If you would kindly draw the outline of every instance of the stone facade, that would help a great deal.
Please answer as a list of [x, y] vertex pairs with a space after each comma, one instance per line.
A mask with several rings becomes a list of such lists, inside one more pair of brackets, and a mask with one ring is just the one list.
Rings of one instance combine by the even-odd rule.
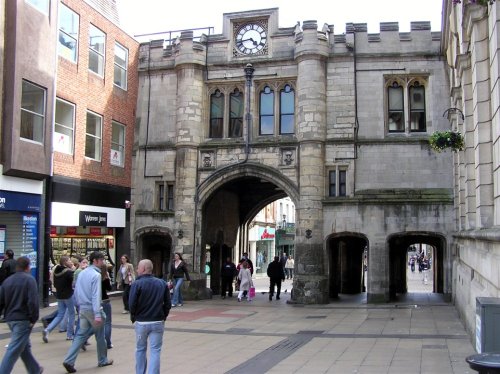
[[498, 25], [500, 18], [500, 3], [481, 5], [463, 1], [455, 6], [447, 1], [443, 1], [443, 51], [447, 57], [450, 88], [450, 107], [456, 108], [449, 117], [454, 129], [464, 134], [466, 148], [455, 156], [455, 218], [458, 224], [458, 229], [452, 251], [454, 255], [453, 268], [453, 299], [468, 331], [474, 337], [476, 322], [476, 297], [500, 297], [500, 244], [500, 231], [498, 227], [500, 221], [499, 160], [499, 110], [500, 106], [498, 82], [500, 77], [498, 51], [500, 47], [498, 39]]
[[[429, 22], [413, 22], [411, 32], [399, 32], [398, 23], [382, 23], [378, 34], [368, 34], [366, 24], [348, 24], [346, 34], [335, 34], [333, 25], [325, 25], [319, 30], [316, 21], [306, 21], [291, 27], [279, 27], [278, 8], [223, 14], [223, 34], [194, 36], [192, 32], [184, 32], [172, 40], [159, 40], [141, 44], [139, 55], [139, 91], [134, 152], [132, 224], [132, 254], [136, 260], [159, 250], [164, 270], [173, 252], [181, 252], [192, 268], [192, 297], [205, 297], [206, 275], [202, 272], [209, 252], [212, 265], [228, 254], [235, 258], [248, 249], [247, 229], [250, 221], [269, 202], [288, 195], [296, 206], [295, 273], [292, 301], [300, 303], [325, 303], [342, 293], [367, 291], [369, 301], [387, 301], [406, 291], [406, 249], [412, 243], [426, 243], [435, 247], [435, 291], [451, 295], [451, 244], [455, 223], [453, 204], [453, 159], [450, 153], [435, 154], [428, 145], [428, 137], [433, 131], [449, 129], [449, 122], [442, 114], [449, 107], [446, 70], [440, 47], [440, 33], [431, 32]], [[267, 42], [261, 51], [246, 54], [237, 49], [237, 33], [246, 22], [266, 27]], [[396, 132], [389, 123], [389, 87], [400, 87], [402, 101], [400, 129]], [[240, 133], [233, 120], [232, 99], [242, 93], [244, 106]], [[273, 117], [265, 117], [263, 98], [269, 92], [274, 92]], [[293, 95], [292, 114], [279, 97], [291, 91]], [[367, 254], [368, 279], [365, 283], [362, 268], [363, 254]], [[292, 116], [292, 132], [282, 129], [288, 114]], [[213, 136], [216, 126], [220, 124], [220, 135]], [[417, 101], [423, 107], [416, 115]], [[413, 115], [422, 117], [417, 125]], [[218, 280], [211, 278], [212, 290]], [[413, 95], [414, 86], [422, 93]]]

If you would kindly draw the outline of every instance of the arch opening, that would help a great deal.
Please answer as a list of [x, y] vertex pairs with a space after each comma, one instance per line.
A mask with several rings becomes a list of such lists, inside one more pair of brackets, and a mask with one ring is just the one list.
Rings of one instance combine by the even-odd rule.
[[[442, 294], [444, 286], [444, 256], [446, 245], [445, 238], [438, 234], [434, 233], [403, 233], [391, 236], [388, 241], [389, 247], [389, 296], [391, 300], [396, 300], [409, 293], [433, 293]], [[410, 261], [413, 256], [415, 260], [413, 273]]]
[[138, 239], [139, 258], [149, 258], [153, 263], [153, 275], [157, 277], [166, 279], [168, 274], [169, 267], [168, 267], [173, 254], [172, 251], [172, 239], [170, 235], [160, 232], [146, 232], [139, 235], [137, 241]]
[[327, 246], [329, 257], [329, 297], [336, 299], [340, 298], [340, 294], [358, 294], [366, 292], [366, 288], [368, 252], [368, 239], [363, 235], [355, 233], [342, 233], [329, 237]]

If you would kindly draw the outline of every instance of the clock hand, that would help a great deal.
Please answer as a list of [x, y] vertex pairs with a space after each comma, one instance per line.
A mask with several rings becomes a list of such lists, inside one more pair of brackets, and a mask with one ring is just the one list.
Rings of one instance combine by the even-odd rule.
[[250, 38], [246, 39], [242, 39], [241, 41], [242, 43], [248, 41], [252, 41], [253, 45], [256, 46], [258, 45], [258, 41], [257, 43], [253, 38]]

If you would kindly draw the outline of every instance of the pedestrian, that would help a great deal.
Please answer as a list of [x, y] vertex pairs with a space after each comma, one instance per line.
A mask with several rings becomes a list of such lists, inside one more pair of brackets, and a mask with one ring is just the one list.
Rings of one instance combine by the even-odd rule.
[[278, 256], [274, 256], [274, 261], [269, 264], [267, 270], [267, 274], [270, 279], [269, 300], [271, 301], [273, 297], [274, 293], [274, 288], [276, 285], [276, 300], [280, 299], [281, 286], [281, 282], [285, 280], [285, 275]]
[[289, 255], [285, 265], [286, 274], [286, 278], [289, 279], [293, 279], [294, 261], [293, 257]]
[[232, 286], [234, 278], [238, 274], [236, 269], [236, 265], [232, 262], [230, 257], [227, 257], [224, 264], [222, 265], [221, 272], [221, 296], [224, 300], [227, 292], [228, 296], [232, 297], [233, 290], [233, 286]]
[[283, 252], [281, 257], [280, 258], [280, 263], [282, 266], [284, 274], [286, 275], [287, 273], [286, 267], [287, 255], [285, 252]]
[[183, 306], [183, 299], [182, 294], [181, 287], [184, 281], [184, 276], [186, 276], [186, 280], [190, 282], [190, 277], [187, 268], [187, 266], [183, 260], [180, 253], [174, 253], [174, 259], [171, 265], [170, 274], [170, 278], [174, 283], [174, 290], [172, 300], [172, 307], [179, 306]]
[[249, 269], [251, 273], [252, 276], [254, 271], [254, 270], [252, 261], [250, 259], [247, 252], [244, 252], [241, 259], [240, 258], [240, 263], [243, 263], [241, 262], [246, 261]]
[[73, 295], [73, 263], [68, 256], [61, 256], [59, 263], [53, 270], [54, 276], [54, 283], [57, 290], [57, 295], [58, 311], [56, 316], [42, 332], [42, 338], [45, 343], [48, 343], [48, 339], [50, 332], [63, 322], [63, 320], [67, 312], [66, 330], [67, 336], [66, 340], [73, 340], [74, 336], [75, 316], [75, 309]]
[[102, 295], [101, 286], [102, 282], [101, 271], [101, 267], [104, 262], [104, 256], [101, 252], [95, 251], [90, 254], [89, 260], [92, 265], [88, 267], [79, 274], [75, 288], [75, 297], [76, 301], [79, 306], [80, 326], [75, 336], [72, 344], [63, 362], [64, 367], [68, 373], [76, 373], [75, 362], [80, 350], [90, 336], [94, 333], [97, 347], [98, 368], [114, 364], [112, 360], [107, 358], [107, 349], [104, 334], [104, 327], [106, 316], [102, 309]]
[[238, 278], [240, 282], [238, 297], [238, 302], [241, 302], [242, 297], [247, 297], [248, 302], [252, 300], [249, 294], [250, 287], [253, 287], [252, 275], [249, 269], [249, 264], [244, 260], [241, 265], [242, 265], [238, 275]]
[[30, 273], [30, 258], [22, 256], [16, 260], [16, 272], [5, 280], [0, 290], [0, 314], [4, 312], [4, 320], [8, 325], [11, 332], [11, 338], [0, 366], [0, 373], [5, 374], [10, 374], [18, 358], [21, 357], [26, 369], [29, 374], [41, 374], [44, 370], [35, 359], [31, 351], [30, 335], [33, 327], [39, 316], [39, 309], [38, 288], [35, 280]]
[[16, 261], [14, 258], [14, 253], [12, 250], [8, 249], [5, 253], [5, 257], [0, 268], [0, 285], [10, 276], [14, 274], [16, 271]]
[[[149, 367], [148, 374], [160, 374], [160, 358], [162, 346], [164, 329], [164, 325], [171, 307], [170, 291], [165, 281], [152, 275], [153, 267], [152, 261], [148, 259], [140, 260], [137, 268], [138, 278], [132, 285], [129, 299], [130, 315], [131, 321], [135, 323], [136, 343], [136, 374], [145, 374], [147, 365]], [[148, 338], [150, 343], [149, 366], [147, 358]]]
[[117, 273], [116, 284], [117, 282], [117, 288], [123, 290], [122, 297], [123, 304], [124, 308], [122, 314], [126, 314], [129, 313], [128, 307], [129, 305], [129, 294], [131, 285], [135, 279], [135, 273], [134, 268], [130, 261], [129, 257], [126, 255], [122, 255], [120, 260], [121, 264], [119, 269]]
[[106, 316], [104, 327], [104, 334], [106, 342], [107, 348], [108, 349], [114, 348], [111, 341], [112, 321], [112, 308], [109, 296], [108, 296], [107, 292], [112, 290], [111, 280], [109, 274], [109, 266], [104, 262], [101, 266], [101, 282], [102, 300], [102, 304], [103, 310]]

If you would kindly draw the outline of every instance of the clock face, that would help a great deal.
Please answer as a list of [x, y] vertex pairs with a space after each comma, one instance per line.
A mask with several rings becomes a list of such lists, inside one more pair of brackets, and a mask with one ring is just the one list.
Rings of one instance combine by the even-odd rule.
[[241, 27], [238, 31], [236, 35], [235, 46], [238, 51], [243, 54], [254, 54], [260, 51], [265, 47], [267, 40], [267, 33], [265, 28], [261, 24], [257, 23], [250, 23]]

